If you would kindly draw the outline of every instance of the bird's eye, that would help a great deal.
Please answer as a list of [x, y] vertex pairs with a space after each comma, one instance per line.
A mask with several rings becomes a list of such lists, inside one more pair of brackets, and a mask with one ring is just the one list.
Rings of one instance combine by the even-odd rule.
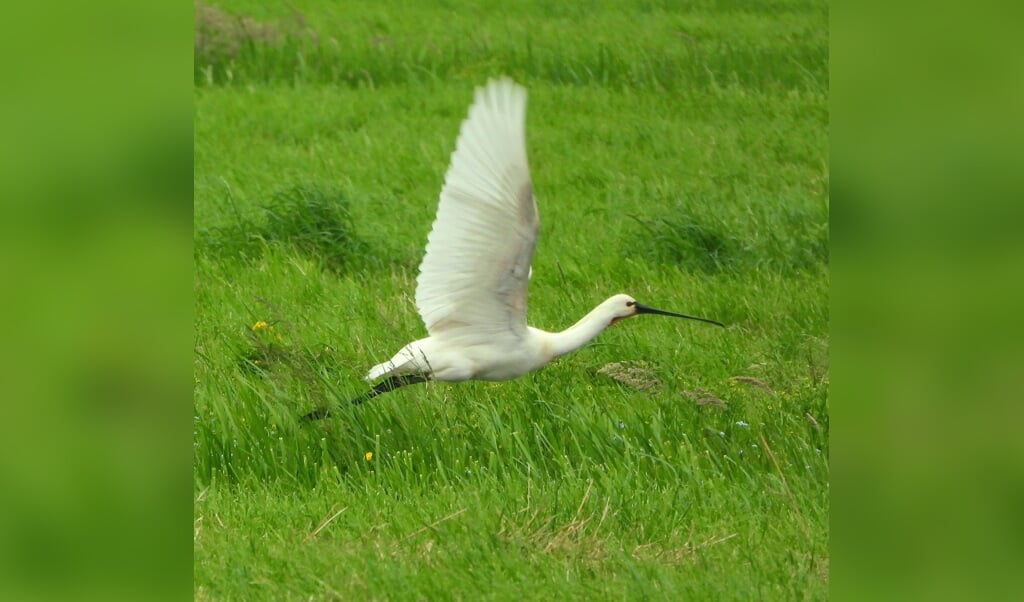
[[627, 307], [631, 307], [635, 305], [637, 303], [634, 301], [628, 301], [626, 304]]

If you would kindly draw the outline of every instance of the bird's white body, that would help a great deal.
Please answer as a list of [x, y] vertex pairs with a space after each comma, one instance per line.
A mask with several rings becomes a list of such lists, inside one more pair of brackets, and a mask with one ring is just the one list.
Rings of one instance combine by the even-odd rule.
[[437, 213], [417, 279], [416, 304], [430, 336], [405, 345], [393, 358], [370, 369], [367, 380], [404, 375], [419, 375], [441, 381], [485, 380], [496, 381], [517, 378], [587, 343], [615, 320], [646, 312], [691, 317], [644, 307], [627, 295], [612, 296], [565, 331], [554, 333], [526, 326], [527, 289], [533, 252], [538, 236], [539, 222], [527, 160], [525, 137], [526, 90], [506, 78], [478, 89], [467, 118], [463, 123], [441, 193]]
[[600, 305], [574, 325], [562, 332], [554, 333], [527, 326], [521, 337], [502, 337], [492, 340], [469, 336], [446, 337], [443, 333], [415, 341], [405, 346], [391, 360], [373, 367], [366, 378], [371, 381], [384, 376], [403, 374], [429, 374], [433, 379], [445, 381], [482, 380], [497, 381], [513, 379], [544, 366], [554, 358], [576, 349], [596, 336], [616, 319], [635, 315], [635, 301], [627, 295], [616, 295]]

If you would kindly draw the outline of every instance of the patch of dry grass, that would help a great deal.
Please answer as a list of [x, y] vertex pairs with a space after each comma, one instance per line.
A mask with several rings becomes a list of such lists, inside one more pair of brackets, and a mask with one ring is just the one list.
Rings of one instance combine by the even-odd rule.
[[301, 12], [292, 7], [290, 18], [271, 22], [260, 21], [250, 16], [230, 12], [219, 7], [200, 2], [194, 2], [194, 48], [195, 56], [210, 62], [233, 59], [247, 45], [265, 45], [279, 47], [287, 38], [305, 38], [315, 42], [318, 38], [316, 31], [309, 27]]

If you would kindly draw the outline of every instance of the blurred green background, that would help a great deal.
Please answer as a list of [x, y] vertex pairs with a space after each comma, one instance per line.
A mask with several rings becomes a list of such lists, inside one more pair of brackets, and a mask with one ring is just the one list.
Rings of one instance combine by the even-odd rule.
[[191, 81], [191, 7], [160, 3], [143, 5], [98, 3], [6, 6], [0, 32], [5, 78], [0, 105], [0, 179], [3, 183], [0, 249], [6, 342], [2, 350], [5, 418], [0, 423], [0, 479], [4, 491], [0, 517], [0, 597], [13, 600], [182, 598], [189, 595], [190, 557], [189, 527], [190, 515], [191, 234], [192, 118]]

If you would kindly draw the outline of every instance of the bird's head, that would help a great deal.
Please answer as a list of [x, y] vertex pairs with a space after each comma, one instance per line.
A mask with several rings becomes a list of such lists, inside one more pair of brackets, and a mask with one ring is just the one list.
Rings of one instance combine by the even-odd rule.
[[611, 317], [609, 325], [630, 317], [641, 314], [652, 314], [683, 318], [707, 322], [721, 326], [725, 324], [707, 318], [671, 312], [650, 307], [639, 303], [631, 296], [624, 294], [619, 294], [610, 298], [603, 304]]

